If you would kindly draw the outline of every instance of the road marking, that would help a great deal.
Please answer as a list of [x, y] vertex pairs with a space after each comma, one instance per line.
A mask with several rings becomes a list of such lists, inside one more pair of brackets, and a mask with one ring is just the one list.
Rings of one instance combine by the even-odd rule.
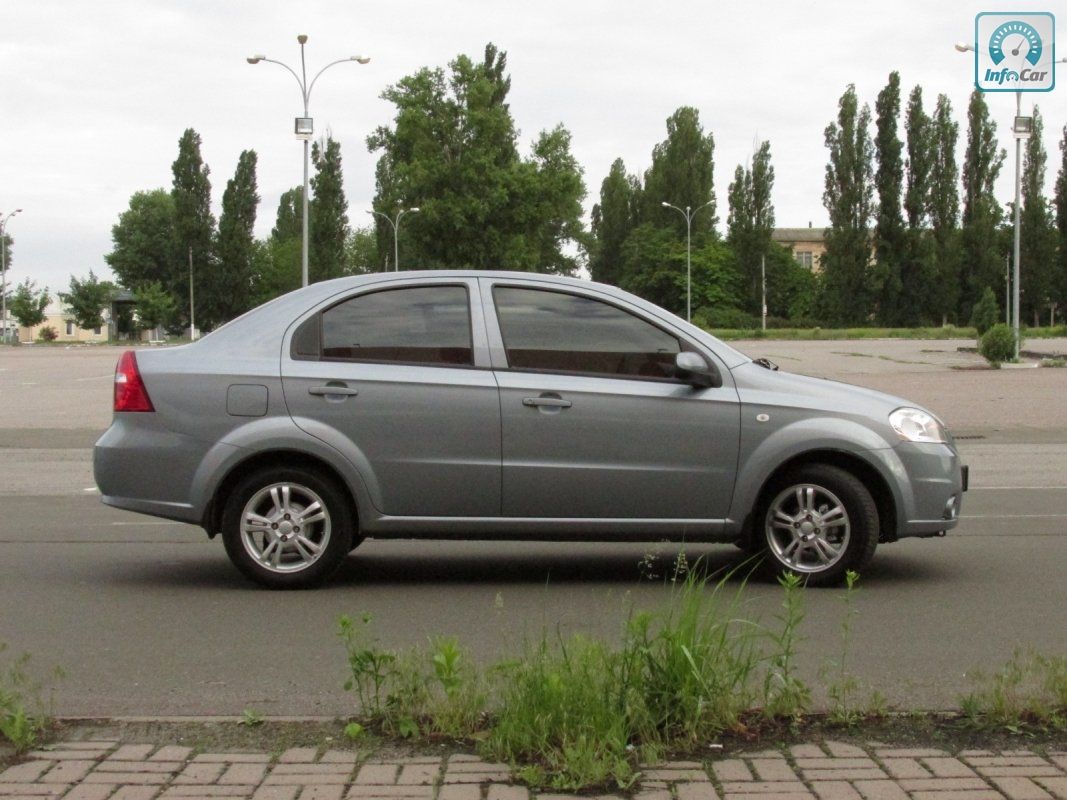
[[24, 382], [19, 384], [21, 385], [19, 386], [35, 386], [39, 384], [36, 382]]
[[111, 526], [134, 526], [151, 525], [155, 526], [168, 525], [181, 525], [182, 523], [171, 521], [137, 521], [133, 522], [112, 522]]
[[83, 492], [97, 492], [98, 488], [94, 486], [94, 487], [83, 488]]
[[1030, 519], [1053, 518], [1067, 518], [1067, 514], [991, 514], [989, 515], [961, 515], [959, 519]]
[[113, 376], [110, 372], [109, 374], [101, 376], [97, 376], [78, 378], [74, 380], [77, 382], [81, 382], [95, 380], [99, 380], [107, 378], [113, 378]]
[[969, 492], [988, 490], [1061, 490], [1067, 491], [1067, 486], [969, 486]]

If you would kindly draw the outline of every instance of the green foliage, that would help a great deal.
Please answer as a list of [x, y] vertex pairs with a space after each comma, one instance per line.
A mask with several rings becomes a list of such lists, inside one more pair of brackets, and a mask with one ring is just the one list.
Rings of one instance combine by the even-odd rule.
[[830, 225], [826, 237], [826, 252], [821, 261], [823, 268], [823, 284], [822, 315], [836, 323], [861, 324], [868, 321], [870, 308], [869, 273], [870, 252], [869, 223], [874, 210], [872, 188], [872, 144], [869, 136], [870, 112], [868, 107], [859, 108], [854, 85], [850, 85], [840, 99], [838, 118], [825, 129], [825, 143], [831, 154], [826, 172], [823, 200], [830, 217]]
[[1015, 336], [1012, 328], [1004, 323], [998, 323], [989, 328], [979, 339], [979, 353], [992, 364], [997, 365], [1001, 363], [1013, 360], [1015, 356]]
[[[774, 225], [774, 210], [771, 198], [774, 180], [774, 170], [770, 160], [770, 143], [763, 141], [752, 158], [751, 167], [738, 166], [735, 171], [735, 178], [729, 187], [729, 209], [727, 241], [734, 250], [744, 283], [743, 306], [754, 313], [760, 314], [762, 303], [762, 280], [761, 259], [765, 259], [772, 248], [771, 235]], [[768, 277], [769, 286], [775, 283]]]
[[298, 237], [281, 239], [272, 237], [265, 242], [257, 242], [253, 257], [254, 272], [252, 293], [254, 306], [299, 288], [301, 284], [301, 241]]
[[925, 307], [934, 320], [956, 318], [958, 300], [960, 295], [961, 241], [958, 228], [959, 214], [959, 173], [956, 160], [956, 150], [959, 128], [953, 117], [951, 104], [946, 95], [940, 94], [933, 114], [930, 146], [932, 153], [928, 206], [933, 244], [933, 278]]
[[1067, 730], [1067, 656], [1045, 656], [1032, 651], [1016, 651], [1011, 659], [999, 670], [988, 676], [981, 671], [972, 672], [971, 679], [977, 686], [972, 692], [961, 698], [961, 708], [966, 719], [973, 725], [980, 728], [999, 728], [1018, 733], [1028, 726], [1032, 726], [1061, 731]]
[[904, 285], [903, 281], [909, 259], [908, 246], [901, 205], [904, 179], [903, 145], [898, 135], [898, 119], [900, 111], [900, 76], [894, 70], [876, 100], [876, 135], [874, 141], [874, 155], [878, 165], [873, 179], [878, 198], [874, 235], [875, 259], [872, 276], [876, 317], [882, 324], [899, 325], [906, 319], [914, 318], [913, 309], [903, 303]]
[[41, 324], [46, 318], [45, 311], [51, 299], [46, 289], [37, 290], [35, 282], [28, 278], [17, 286], [8, 303], [8, 310], [20, 326], [29, 328]]
[[311, 200], [309, 212], [309, 282], [316, 282], [342, 276], [345, 272], [345, 244], [348, 230], [347, 201], [344, 193], [340, 143], [327, 134], [325, 140], [312, 144], [312, 161], [317, 172], [311, 179]]
[[166, 326], [172, 321], [177, 309], [177, 305], [173, 297], [165, 290], [160, 282], [154, 281], [149, 283], [144, 283], [134, 293], [140, 326], [144, 329], [153, 329]]
[[257, 156], [254, 150], [245, 150], [240, 154], [234, 177], [228, 182], [222, 198], [222, 212], [219, 220], [218, 261], [213, 275], [200, 294], [202, 299], [198, 306], [198, 312], [204, 323], [211, 326], [232, 319], [252, 307], [250, 291], [255, 268], [256, 247], [254, 228], [259, 200], [256, 177]]
[[1052, 284], [1052, 292], [1062, 308], [1067, 306], [1067, 125], [1064, 125], [1062, 138], [1059, 144], [1062, 159], [1060, 169], [1056, 180], [1054, 192], [1055, 222], [1058, 239], [1058, 247], [1056, 267]]
[[387, 687], [393, 674], [396, 654], [381, 650], [370, 635], [369, 628], [372, 617], [365, 613], [357, 622], [346, 615], [340, 617], [338, 624], [338, 634], [344, 645], [351, 675], [344, 685], [345, 690], [356, 692], [361, 712], [373, 718], [380, 718], [383, 714]]
[[103, 311], [109, 307], [116, 288], [111, 282], [99, 280], [91, 269], [88, 278], [81, 280], [71, 275], [68, 293], [60, 293], [61, 299], [73, 316], [78, 327], [85, 329], [95, 329], [104, 326]]
[[171, 289], [178, 279], [178, 273], [184, 274], [183, 260], [179, 258], [175, 241], [175, 200], [164, 188], [151, 191], [136, 192], [131, 198], [128, 209], [120, 214], [119, 221], [112, 229], [113, 249], [104, 258], [122, 285], [134, 289], [146, 283], [156, 282]]
[[694, 212], [692, 227], [694, 234], [713, 234], [717, 222], [715, 193], [713, 184], [714, 162], [714, 139], [711, 133], [705, 133], [696, 108], [684, 106], [679, 108], [666, 120], [667, 138], [653, 147], [651, 165], [645, 172], [640, 204], [640, 222], [673, 229], [679, 236], [685, 237], [686, 223], [681, 214], [662, 205], [665, 201], [681, 209], [691, 208]]
[[250, 728], [262, 726], [266, 719], [262, 713], [250, 708], [245, 708], [242, 713], [242, 717], [238, 724]]
[[[31, 676], [28, 669], [31, 661], [30, 655], [25, 653], [0, 667], [0, 737], [11, 743], [18, 754], [31, 749], [39, 743], [50, 722], [51, 715], [43, 698], [43, 683]], [[53, 673], [56, 680], [63, 678], [62, 670], [56, 668]], [[0, 641], [0, 657], [6, 652], [6, 645]]]
[[853, 605], [859, 574], [849, 569], [846, 573], [846, 590], [843, 597], [844, 611], [840, 625], [840, 651], [836, 662], [830, 666], [835, 673], [827, 688], [831, 703], [829, 718], [834, 724], [855, 725], [862, 716], [853, 698], [859, 687], [857, 678], [848, 670], [847, 661], [851, 650], [853, 622], [858, 612]]
[[1020, 244], [1020, 283], [1025, 289], [1021, 296], [1022, 307], [1020, 311], [1023, 319], [1031, 316], [1037, 326], [1041, 312], [1047, 312], [1050, 303], [1056, 300], [1058, 280], [1055, 271], [1056, 264], [1057, 236], [1051, 205], [1043, 195], [1047, 158], [1043, 142], [1043, 121], [1039, 109], [1036, 105], [1033, 110], [1033, 132], [1025, 146], [1022, 179], [1022, 194]]
[[346, 738], [352, 741], [356, 741], [363, 737], [366, 732], [364, 726], [355, 722], [350, 722], [344, 726], [343, 732]]
[[58, 334], [54, 327], [50, 326], [45, 326], [38, 331], [38, 339], [45, 342], [50, 342], [54, 341], [58, 338]]
[[640, 189], [638, 177], [627, 174], [623, 160], [616, 159], [601, 186], [599, 203], [593, 206], [591, 217], [591, 231], [594, 243], [591, 250], [589, 262], [592, 280], [617, 285], [622, 277], [622, 249], [625, 241], [637, 223], [637, 205]]
[[192, 269], [194, 286], [200, 288], [200, 296], [208, 298], [207, 304], [201, 299], [203, 322], [206, 328], [217, 322], [217, 315], [210, 306], [215, 293], [215, 220], [210, 209], [210, 170], [201, 157], [201, 137], [194, 129], [188, 128], [179, 140], [179, 153], [172, 165], [173, 180], [171, 194], [174, 208], [173, 241], [175, 250], [171, 262], [173, 267], [163, 284], [176, 300], [184, 322], [188, 322], [190, 315], [188, 288], [190, 250], [192, 255]]
[[961, 295], [958, 310], [961, 318], [968, 318], [971, 310], [984, 288], [999, 285], [1003, 268], [1003, 252], [998, 245], [997, 230], [1001, 217], [1001, 209], [995, 198], [996, 183], [1005, 155], [997, 146], [996, 125], [990, 116], [983, 94], [978, 91], [973, 91], [968, 110], [968, 137], [963, 171], [964, 203], [962, 222], [962, 254]]
[[988, 330], [996, 324], [999, 318], [999, 310], [995, 294], [991, 288], [987, 287], [984, 291], [979, 301], [975, 305], [970, 318], [970, 325], [975, 328], [979, 337], [983, 336]]
[[[390, 87], [381, 96], [396, 106], [393, 127], [381, 127], [367, 139], [370, 151], [380, 153], [376, 171], [377, 190], [373, 208], [392, 218], [399, 208], [421, 207], [421, 213], [403, 221], [400, 243], [405, 266], [532, 270], [568, 274], [578, 265], [569, 250], [586, 243], [581, 220], [581, 203], [586, 193], [580, 170], [570, 151], [570, 134], [561, 127], [540, 133], [527, 160], [518, 154], [516, 129], [506, 100], [511, 84], [506, 72], [506, 54], [489, 43], [479, 63], [462, 54], [449, 64], [449, 71], [425, 68]], [[393, 253], [393, 229], [385, 220], [377, 218], [378, 252]]]
[[780, 626], [777, 631], [769, 633], [772, 643], [772, 651], [764, 677], [763, 694], [765, 713], [770, 716], [797, 719], [810, 705], [810, 690], [796, 675], [795, 659], [797, 655], [798, 629], [805, 616], [802, 579], [796, 573], [783, 573], [777, 578], [783, 590], [783, 602], [776, 618]]
[[378, 255], [376, 235], [372, 226], [367, 226], [350, 230], [345, 241], [345, 274], [363, 274], [382, 270], [382, 265]]

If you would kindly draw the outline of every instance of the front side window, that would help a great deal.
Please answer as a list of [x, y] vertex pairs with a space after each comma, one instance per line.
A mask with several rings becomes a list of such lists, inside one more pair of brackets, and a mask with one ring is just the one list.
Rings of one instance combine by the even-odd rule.
[[667, 379], [673, 375], [676, 355], [681, 349], [678, 339], [644, 320], [610, 304], [585, 297], [561, 292], [497, 286], [494, 290], [494, 298], [509, 367], [519, 369], [625, 377]]
[[467, 289], [461, 286], [434, 286], [430, 287], [411, 287], [373, 292], [348, 299], [324, 311], [322, 315], [322, 358], [329, 359], [439, 365], [473, 365], [470, 313]]

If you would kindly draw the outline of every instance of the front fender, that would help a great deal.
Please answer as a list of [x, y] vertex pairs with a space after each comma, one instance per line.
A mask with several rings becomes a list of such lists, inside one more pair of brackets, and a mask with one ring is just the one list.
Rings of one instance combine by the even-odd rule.
[[[737, 482], [730, 517], [739, 528], [754, 509], [764, 486], [779, 468], [790, 461], [818, 453], [843, 454], [859, 460], [877, 472], [888, 488], [897, 511], [897, 519], [907, 519], [908, 510], [913, 507], [914, 501], [904, 465], [892, 447], [873, 430], [852, 420], [838, 417], [813, 417], [794, 421], [768, 432], [765, 423], [746, 423], [743, 427]], [[747, 412], [744, 417], [755, 417]]]

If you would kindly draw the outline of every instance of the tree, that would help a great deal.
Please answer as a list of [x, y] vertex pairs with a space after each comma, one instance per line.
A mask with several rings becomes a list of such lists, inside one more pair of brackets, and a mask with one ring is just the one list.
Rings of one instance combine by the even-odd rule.
[[934, 242], [929, 227], [929, 208], [932, 189], [931, 178], [935, 157], [934, 133], [932, 119], [924, 110], [921, 86], [915, 86], [909, 97], [905, 120], [907, 158], [906, 163], [906, 186], [903, 204], [906, 224], [904, 257], [901, 264], [898, 324], [912, 326], [923, 324], [940, 315], [932, 307], [931, 298], [938, 294]]
[[962, 222], [962, 269], [961, 296], [958, 309], [961, 319], [969, 319], [972, 307], [985, 287], [999, 286], [1002, 267], [1002, 255], [997, 244], [997, 229], [1001, 216], [1001, 209], [995, 198], [995, 186], [1005, 155], [1003, 150], [998, 150], [996, 142], [996, 125], [990, 117], [983, 94], [977, 90], [972, 92], [968, 110], [968, 137], [963, 172], [964, 202]]
[[[517, 134], [506, 99], [512, 83], [506, 73], [506, 54], [489, 43], [480, 63], [462, 54], [449, 64], [449, 71], [425, 68], [387, 88], [382, 97], [397, 107], [392, 127], [380, 127], [368, 139], [369, 150], [377, 153], [375, 210], [393, 219], [400, 208], [420, 207], [422, 213], [405, 219], [400, 233], [404, 262], [430, 268], [447, 267], [502, 268], [570, 273], [577, 264], [568, 253], [582, 244], [581, 200], [586, 195], [580, 169], [570, 152], [570, 135], [561, 126], [539, 135], [530, 158], [523, 159], [517, 150]], [[379, 253], [392, 252], [393, 232], [388, 222], [376, 219]]]
[[1030, 313], [1035, 327], [1039, 325], [1041, 312], [1047, 310], [1056, 293], [1055, 281], [1056, 235], [1052, 210], [1043, 193], [1046, 170], [1047, 156], [1043, 143], [1043, 122], [1039, 109], [1036, 105], [1033, 110], [1033, 133], [1026, 143], [1021, 181], [1022, 185], [1020, 260], [1020, 286], [1025, 289], [1022, 299], [1021, 319]]
[[873, 212], [872, 185], [872, 147], [869, 135], [870, 111], [866, 105], [859, 109], [854, 85], [850, 85], [840, 99], [837, 121], [829, 124], [824, 134], [830, 158], [826, 168], [824, 205], [829, 213], [830, 223], [826, 237], [826, 252], [823, 258], [823, 303], [825, 316], [836, 325], [862, 324], [869, 321], [870, 220]]
[[999, 316], [999, 311], [996, 296], [992, 288], [986, 286], [979, 300], [974, 306], [970, 320], [971, 326], [975, 327], [979, 338], [998, 322]]
[[931, 125], [931, 154], [930, 191], [927, 205], [933, 241], [933, 272], [935, 277], [927, 307], [931, 316], [947, 321], [948, 317], [956, 315], [960, 293], [960, 238], [958, 229], [959, 211], [958, 169], [955, 155], [959, 129], [952, 116], [952, 106], [946, 95], [942, 94], [938, 97]]
[[172, 296], [165, 290], [159, 281], [143, 284], [134, 294], [136, 302], [137, 312], [141, 327], [145, 329], [153, 329], [167, 326], [172, 320], [177, 309], [177, 304]]
[[1060, 303], [1067, 303], [1067, 124], [1063, 130], [1063, 135], [1059, 145], [1062, 159], [1055, 186], [1055, 196], [1054, 203], [1056, 211], [1056, 225], [1058, 236], [1058, 257], [1056, 271], [1053, 281], [1054, 290]]
[[245, 150], [240, 154], [234, 177], [228, 183], [222, 199], [222, 211], [219, 222], [217, 279], [212, 283], [219, 296], [210, 304], [218, 318], [213, 322], [221, 322], [237, 316], [251, 307], [250, 289], [253, 275], [255, 246], [254, 229], [259, 198], [257, 191], [256, 172], [257, 156], [254, 150]]
[[18, 284], [9, 301], [8, 307], [11, 314], [20, 326], [29, 328], [40, 324], [46, 320], [45, 310], [51, 301], [50, 297], [46, 289], [37, 290], [35, 282], [28, 278], [23, 282]]
[[104, 324], [103, 312], [110, 304], [116, 288], [111, 282], [100, 281], [90, 269], [88, 278], [81, 280], [71, 275], [68, 293], [60, 293], [61, 300], [66, 304], [76, 323], [82, 329], [100, 329]]
[[686, 222], [676, 211], [663, 207], [662, 203], [666, 202], [683, 209], [688, 207], [694, 210], [707, 204], [693, 219], [693, 232], [713, 233], [717, 222], [715, 195], [713, 185], [714, 159], [714, 138], [710, 132], [705, 135], [697, 109], [690, 107], [680, 107], [666, 120], [667, 138], [655, 146], [652, 153], [652, 164], [645, 173], [642, 200], [641, 221], [674, 228], [685, 236]]
[[774, 209], [771, 196], [774, 182], [774, 169], [771, 163], [769, 142], [763, 141], [758, 148], [749, 167], [737, 166], [734, 181], [730, 184], [728, 197], [729, 207], [727, 240], [735, 253], [744, 284], [743, 306], [752, 313], [760, 313], [762, 304], [762, 278], [763, 264], [770, 249], [772, 232], [774, 227]]
[[876, 99], [876, 134], [874, 142], [874, 152], [878, 167], [873, 178], [878, 198], [874, 238], [875, 260], [873, 277], [877, 315], [883, 325], [896, 326], [902, 325], [911, 312], [902, 304], [903, 278], [908, 258], [907, 241], [901, 209], [904, 171], [902, 154], [903, 145], [898, 135], [898, 119], [900, 112], [900, 78], [898, 72], [892, 71], [887, 83]]
[[345, 274], [362, 274], [381, 271], [382, 267], [378, 255], [376, 235], [373, 226], [367, 226], [354, 229], [349, 232], [345, 245]]
[[302, 201], [303, 191], [302, 186], [297, 186], [283, 193], [280, 199], [276, 217], [276, 222], [271, 234], [273, 239], [282, 239], [299, 238], [302, 234]]
[[215, 221], [210, 209], [210, 170], [201, 157], [201, 136], [190, 127], [183, 134], [179, 142], [179, 153], [172, 165], [173, 181], [171, 195], [174, 202], [174, 221], [175, 269], [165, 287], [178, 300], [180, 313], [186, 323], [189, 319], [188, 285], [189, 279], [189, 253], [192, 253], [192, 278], [201, 300], [198, 304], [202, 326], [209, 327], [220, 320], [220, 315], [215, 303], [221, 295], [217, 274], [214, 249]]
[[164, 188], [150, 191], [137, 192], [131, 197], [128, 209], [120, 214], [118, 223], [112, 227], [113, 250], [104, 258], [122, 285], [134, 290], [145, 283], [157, 282], [166, 287], [173, 287], [178, 280], [178, 274], [185, 275], [185, 271], [176, 264], [177, 253], [174, 228], [175, 206], [173, 197]]
[[589, 258], [591, 278], [596, 281], [617, 285], [620, 279], [622, 270], [622, 247], [627, 237], [636, 225], [637, 203], [640, 187], [638, 179], [627, 173], [622, 159], [615, 159], [608, 175], [601, 184], [600, 202], [594, 205], [591, 214], [591, 226], [594, 244]]
[[348, 229], [347, 202], [344, 192], [340, 143], [328, 134], [323, 141], [314, 143], [312, 147], [312, 161], [317, 172], [310, 182], [312, 195], [309, 212], [309, 283], [339, 277], [344, 274], [345, 255], [344, 248]]

